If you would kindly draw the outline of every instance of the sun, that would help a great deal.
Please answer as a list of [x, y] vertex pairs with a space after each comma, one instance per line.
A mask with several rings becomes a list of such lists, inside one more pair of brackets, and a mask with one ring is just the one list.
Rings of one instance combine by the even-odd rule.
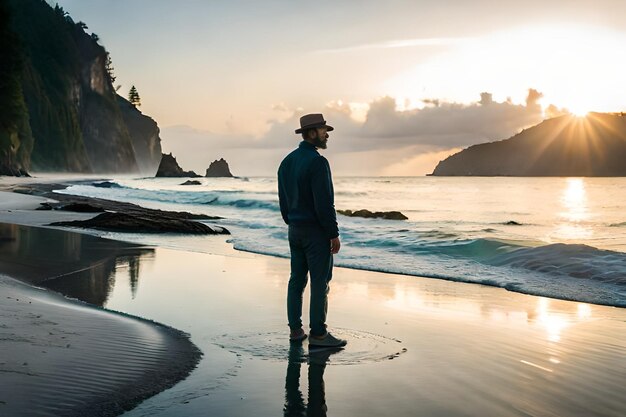
[[575, 110], [571, 112], [573, 115], [580, 118], [587, 117], [589, 113], [589, 111], [583, 110]]
[[567, 109], [575, 116], [580, 117], [585, 117], [591, 112], [590, 108], [586, 105], [582, 103], [578, 104], [576, 104], [568, 106], [567, 105]]
[[623, 94], [619, 88], [626, 72], [626, 49], [622, 46], [626, 41], [626, 33], [605, 27], [554, 22], [515, 27], [478, 36], [465, 38], [462, 42], [452, 42], [431, 55], [423, 51], [424, 57], [411, 68], [405, 69], [388, 79], [383, 86], [386, 95], [394, 97], [408, 97], [413, 104], [425, 98], [437, 98], [463, 103], [475, 102], [478, 91], [488, 91], [498, 102], [510, 96], [513, 103], [524, 103], [529, 88], [533, 88], [543, 93], [542, 103], [556, 105], [559, 109], [566, 108], [577, 116], [585, 116], [590, 110], [600, 112], [616, 111], [624, 108]]

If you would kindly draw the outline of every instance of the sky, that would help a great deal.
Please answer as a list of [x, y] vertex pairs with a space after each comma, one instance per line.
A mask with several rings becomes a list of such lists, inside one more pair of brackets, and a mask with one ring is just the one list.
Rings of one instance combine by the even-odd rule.
[[155, 119], [160, 126], [163, 150], [174, 154], [183, 168], [203, 172], [212, 160], [225, 157], [236, 176], [274, 175], [281, 159], [301, 140], [294, 132], [303, 113], [322, 113], [334, 128], [325, 155], [330, 160], [334, 175], [423, 175], [431, 172], [439, 160], [472, 144], [508, 138], [523, 129], [565, 112], [583, 115], [589, 111], [626, 111], [624, 79], [626, 64], [626, 4], [623, 0], [475, 1], [388, 0], [328, 1], [274, 0], [270, 1], [130, 0], [58, 0], [75, 21], [83, 21], [110, 53], [122, 96], [135, 84], [142, 101], [141, 111]]

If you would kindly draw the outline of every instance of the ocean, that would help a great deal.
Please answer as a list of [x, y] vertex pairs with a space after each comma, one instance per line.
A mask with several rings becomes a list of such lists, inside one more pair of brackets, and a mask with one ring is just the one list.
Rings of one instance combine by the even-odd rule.
[[[340, 209], [403, 212], [409, 220], [365, 219], [338, 215], [342, 249], [335, 259], [336, 266], [490, 285], [529, 294], [599, 304], [626, 307], [626, 178], [531, 178], [485, 177], [339, 177], [334, 179], [336, 208]], [[225, 219], [209, 222], [228, 228], [232, 234], [230, 241], [235, 249], [288, 258], [287, 228], [279, 213], [276, 179], [272, 177], [200, 178], [201, 185], [180, 185], [185, 179], [169, 178], [115, 179], [107, 189], [94, 183], [81, 183], [56, 192], [130, 202], [148, 207], [220, 216]]]

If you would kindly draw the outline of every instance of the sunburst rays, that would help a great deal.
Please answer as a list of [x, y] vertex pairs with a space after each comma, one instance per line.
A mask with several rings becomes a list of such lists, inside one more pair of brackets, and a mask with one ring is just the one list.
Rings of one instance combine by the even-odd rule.
[[610, 123], [605, 120], [608, 115], [591, 112], [582, 117], [571, 115], [558, 117], [558, 119], [545, 122], [553, 124], [548, 134], [535, 143], [536, 148], [528, 165], [533, 168], [542, 163], [543, 156], [549, 153], [553, 145], [561, 147], [559, 162], [573, 172], [577, 172], [577, 175], [598, 175], [598, 169], [603, 166], [608, 157], [606, 149], [606, 141], [621, 137], [626, 141], [626, 134], [617, 129], [614, 123]]

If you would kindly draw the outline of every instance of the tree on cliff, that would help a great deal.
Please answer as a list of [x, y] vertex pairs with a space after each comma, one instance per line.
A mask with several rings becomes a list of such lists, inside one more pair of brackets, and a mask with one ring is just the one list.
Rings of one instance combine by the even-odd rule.
[[135, 86], [133, 85], [130, 90], [128, 95], [128, 99], [130, 103], [134, 105], [135, 107], [139, 107], [141, 106], [141, 102], [140, 97]]
[[0, 3], [0, 72], [2, 76], [0, 79], [0, 107], [2, 110], [0, 113], [0, 132], [4, 131], [13, 132], [17, 132], [17, 121], [23, 116], [25, 109], [22, 97], [21, 74], [23, 63], [23, 58], [18, 38], [10, 28], [9, 8], [4, 3]]
[[65, 19], [68, 15], [69, 17], [69, 13], [64, 11], [64, 9], [60, 6], [57, 3], [54, 8], [54, 12], [59, 16]]
[[22, 82], [22, 73], [24, 65], [24, 56], [21, 42], [16, 34], [10, 26], [11, 18], [9, 7], [4, 1], [0, 1], [0, 132], [0, 175], [13, 175], [21, 173], [20, 169], [27, 168], [29, 154], [32, 147], [32, 137], [28, 121], [28, 111], [23, 97]]
[[116, 78], [114, 74], [114, 69], [113, 65], [112, 60], [108, 51], [106, 53], [106, 59], [105, 68], [108, 76], [111, 83], [112, 84], [115, 82]]

